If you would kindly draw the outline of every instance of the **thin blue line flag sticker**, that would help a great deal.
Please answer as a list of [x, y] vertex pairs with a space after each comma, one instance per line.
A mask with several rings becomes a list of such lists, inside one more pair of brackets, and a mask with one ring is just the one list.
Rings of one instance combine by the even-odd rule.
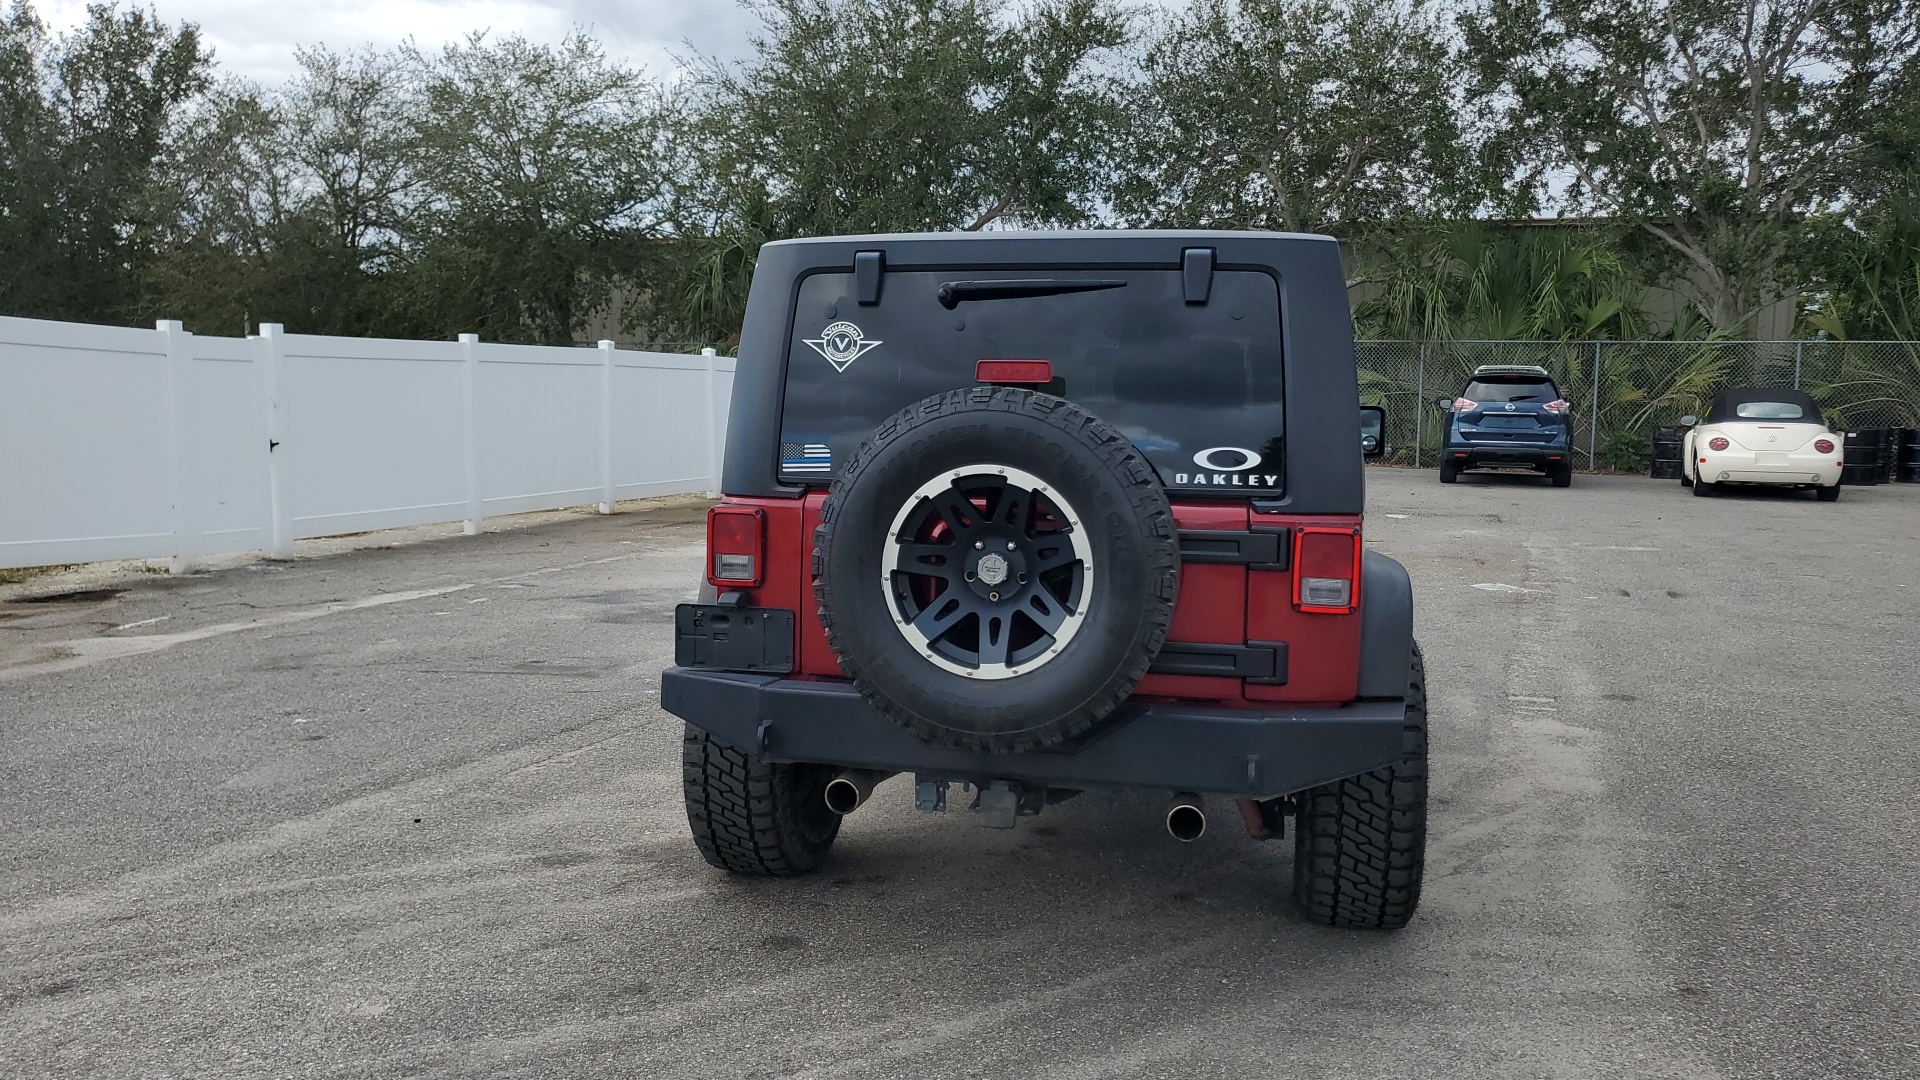
[[826, 473], [832, 470], [831, 450], [825, 444], [813, 443], [782, 443], [780, 448], [781, 456], [781, 470], [790, 473]]

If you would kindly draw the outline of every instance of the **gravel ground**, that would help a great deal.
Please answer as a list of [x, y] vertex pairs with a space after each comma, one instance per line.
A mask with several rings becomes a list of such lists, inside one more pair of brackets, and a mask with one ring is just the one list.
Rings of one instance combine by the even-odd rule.
[[[1426, 902], [1411, 928], [1389, 936], [1303, 926], [1285, 904], [1291, 845], [1248, 841], [1223, 803], [1203, 840], [1183, 847], [1161, 831], [1162, 793], [1088, 794], [1004, 833], [913, 810], [910, 785], [895, 780], [849, 820], [826, 870], [796, 881], [733, 881], [704, 865], [688, 839], [678, 792], [678, 723], [656, 706], [674, 604], [690, 596], [700, 563], [700, 506], [687, 504], [171, 577], [95, 576], [95, 597], [0, 606], [0, 1077], [904, 1077], [1880, 1077], [1920, 1075], [1920, 752], [1917, 747], [1920, 485], [1849, 489], [1838, 505], [1760, 493], [1697, 501], [1668, 481], [1580, 476], [1571, 491], [1494, 476], [1441, 487], [1431, 471], [1372, 469], [1368, 541], [1409, 565], [1434, 692], [1434, 819]], [[3, 595], [43, 595], [59, 579], [38, 579]]]

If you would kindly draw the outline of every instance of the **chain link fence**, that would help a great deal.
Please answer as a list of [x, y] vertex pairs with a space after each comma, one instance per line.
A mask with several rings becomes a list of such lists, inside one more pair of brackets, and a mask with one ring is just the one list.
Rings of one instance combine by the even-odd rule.
[[1578, 460], [1594, 470], [1644, 471], [1650, 462], [1653, 431], [1688, 414], [1701, 415], [1714, 391], [1736, 386], [1777, 386], [1804, 389], [1821, 404], [1831, 425], [1849, 429], [1920, 426], [1920, 342], [1764, 341], [1646, 342], [1624, 341], [1432, 341], [1376, 340], [1357, 342], [1361, 402], [1386, 408], [1389, 461], [1417, 466], [1437, 463], [1445, 419], [1438, 401], [1458, 395], [1478, 365], [1527, 364], [1545, 367], [1573, 407], [1573, 444]]

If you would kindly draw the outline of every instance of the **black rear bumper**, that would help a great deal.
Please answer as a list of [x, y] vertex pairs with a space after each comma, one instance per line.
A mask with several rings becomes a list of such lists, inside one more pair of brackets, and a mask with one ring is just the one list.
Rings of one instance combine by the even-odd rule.
[[1570, 452], [1566, 447], [1548, 445], [1468, 444], [1450, 445], [1443, 453], [1459, 467], [1528, 467], [1545, 470], [1571, 458]]
[[1084, 745], [1043, 752], [992, 754], [934, 748], [925, 744], [872, 708], [849, 684], [669, 667], [662, 677], [662, 704], [670, 712], [727, 743], [776, 760], [917, 773], [954, 781], [1016, 780], [1060, 788], [1137, 787], [1256, 798], [1281, 796], [1389, 764], [1401, 757], [1404, 701], [1362, 701], [1339, 707], [1244, 710], [1130, 702], [1102, 732]]

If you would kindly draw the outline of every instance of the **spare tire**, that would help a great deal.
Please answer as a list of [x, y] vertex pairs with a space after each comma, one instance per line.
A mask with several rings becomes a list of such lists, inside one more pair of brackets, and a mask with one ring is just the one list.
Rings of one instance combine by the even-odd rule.
[[1015, 752], [1057, 746], [1094, 730], [1131, 692], [1166, 639], [1178, 588], [1178, 541], [1171, 509], [1155, 472], [1123, 434], [1061, 398], [1020, 389], [976, 387], [929, 397], [883, 422], [862, 445], [829, 490], [814, 537], [813, 568], [819, 617], [843, 670], [874, 707], [932, 746], [991, 752]]

